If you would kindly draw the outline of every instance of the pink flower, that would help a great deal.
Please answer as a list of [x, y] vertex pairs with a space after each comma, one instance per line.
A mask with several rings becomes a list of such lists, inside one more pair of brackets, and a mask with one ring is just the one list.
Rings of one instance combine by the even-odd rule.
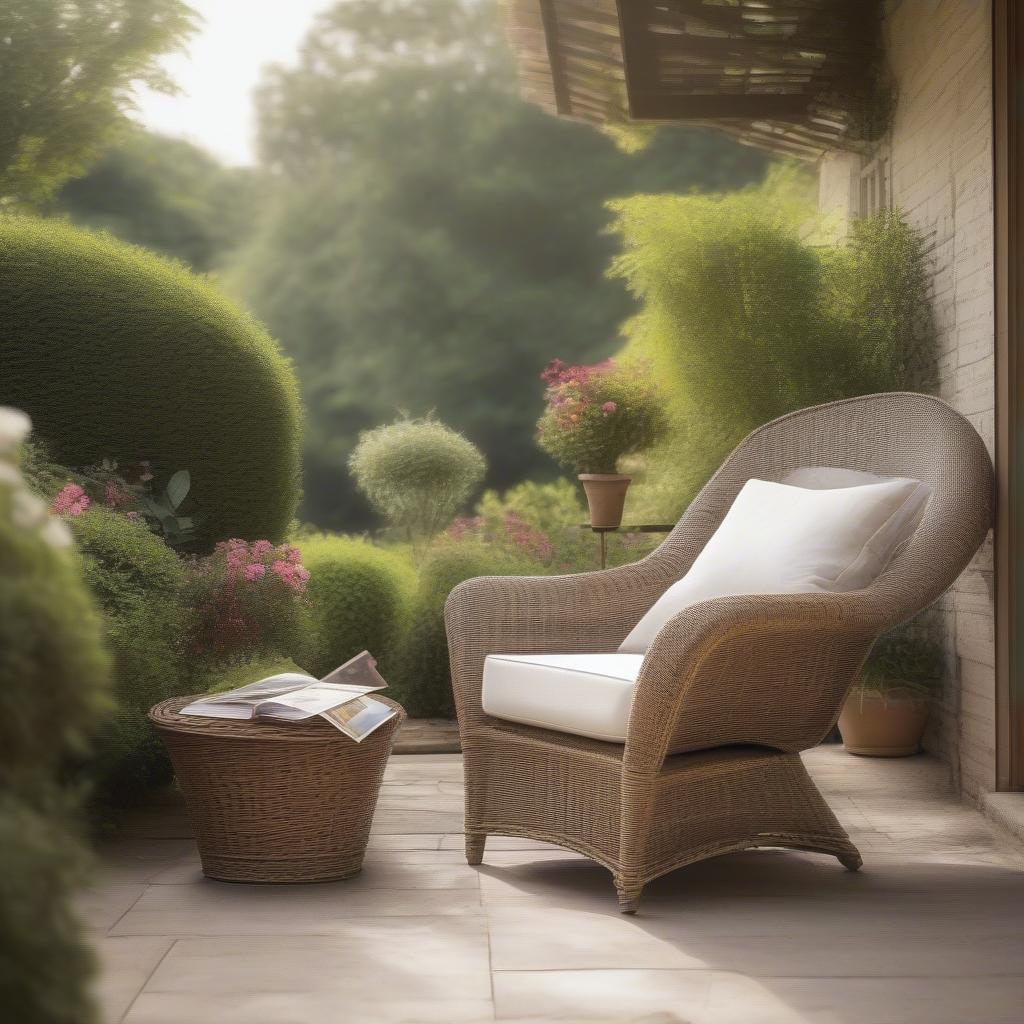
[[259, 579], [266, 574], [266, 565], [257, 562], [247, 565], [244, 570], [244, 577], [247, 581], [252, 582]]
[[79, 485], [69, 482], [62, 489], [55, 497], [51, 506], [51, 511], [56, 514], [76, 517], [82, 514], [91, 504], [91, 500]]
[[613, 413], [617, 410], [617, 404], [613, 401], [607, 401], [602, 406], [602, 412], [605, 417]]
[[295, 565], [300, 565], [302, 556], [300, 550], [293, 546], [288, 546], [282, 549], [285, 560]]
[[274, 547], [272, 543], [265, 539], [255, 541], [251, 546], [250, 550], [253, 557], [262, 558], [274, 551]]

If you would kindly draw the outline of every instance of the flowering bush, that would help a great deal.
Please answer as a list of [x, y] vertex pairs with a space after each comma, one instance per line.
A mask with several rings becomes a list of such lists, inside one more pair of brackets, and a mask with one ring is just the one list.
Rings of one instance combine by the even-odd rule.
[[191, 476], [187, 470], [179, 470], [170, 477], [162, 494], [156, 491], [154, 469], [148, 460], [139, 461], [135, 470], [136, 482], [130, 483], [121, 475], [116, 461], [105, 458], [100, 465], [87, 468], [66, 483], [52, 500], [51, 511], [56, 514], [73, 518], [79, 516], [95, 502], [118, 512], [133, 521], [144, 521], [151, 530], [159, 535], [172, 547], [182, 546], [192, 540], [196, 521], [194, 517], [180, 515], [179, 511], [191, 489]]
[[[478, 505], [474, 516], [456, 520], [446, 533], [448, 540], [470, 544], [481, 542], [492, 548], [502, 549], [507, 555], [533, 559], [541, 572], [568, 573], [597, 569], [599, 556], [593, 533], [581, 528], [587, 516], [580, 499], [578, 485], [566, 479], [542, 483], [527, 481], [519, 484], [502, 494], [492, 490], [485, 492]], [[660, 539], [654, 535], [623, 533], [607, 537], [608, 565], [618, 565], [633, 562], [649, 553]]]
[[634, 366], [621, 366], [610, 359], [591, 366], [569, 366], [556, 359], [540, 375], [546, 386], [547, 407], [538, 424], [538, 441], [541, 448], [563, 465], [582, 473], [615, 474], [618, 460], [621, 456], [646, 450], [665, 433], [666, 421], [662, 405], [651, 380]]
[[285, 653], [295, 649], [302, 625], [305, 593], [310, 574], [302, 564], [300, 550], [288, 545], [277, 546], [266, 540], [248, 541], [233, 539], [218, 544], [211, 556], [191, 561], [187, 588], [195, 614], [193, 642], [196, 652], [208, 660], [219, 663], [262, 654]]

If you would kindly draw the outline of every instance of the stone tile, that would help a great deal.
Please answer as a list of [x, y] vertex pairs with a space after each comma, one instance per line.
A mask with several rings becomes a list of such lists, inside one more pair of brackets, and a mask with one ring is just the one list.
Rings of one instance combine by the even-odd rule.
[[119, 920], [144, 894], [146, 887], [143, 883], [112, 881], [95, 884], [78, 895], [75, 902], [76, 911], [83, 924], [89, 929], [104, 933], [116, 924]]
[[1020, 977], [945, 978], [941, 977], [861, 978], [832, 978], [825, 982], [800, 978], [755, 979], [732, 974], [714, 974], [706, 1015], [692, 1017], [692, 1024], [800, 1024], [825, 1021], [829, 1024], [969, 1024], [1019, 1024], [1024, 1003], [1024, 985]]
[[349, 918], [366, 916], [391, 917], [469, 915], [481, 913], [479, 894], [474, 890], [414, 890], [354, 889], [344, 882], [296, 886], [259, 886], [216, 882], [204, 879], [192, 885], [150, 885], [136, 905], [119, 921], [112, 935], [167, 935], [171, 936], [340, 934], [345, 932]]
[[[712, 972], [696, 970], [544, 970], [540, 971], [495, 971], [494, 976], [494, 995], [497, 1020], [521, 1017], [548, 1020], [560, 1020], [565, 1017], [596, 1021], [639, 1022], [659, 1013], [672, 1014], [667, 1020], [684, 1024], [697, 1024], [707, 1019], [707, 1010], [713, 977]], [[764, 1024], [756, 1017], [752, 1017], [746, 1024]]]
[[[468, 889], [477, 890], [479, 886], [477, 871], [466, 864], [464, 856], [446, 863], [440, 859], [443, 855], [441, 851], [429, 850], [425, 851], [408, 851], [397, 859], [387, 859], [376, 851], [369, 851], [360, 874], [342, 883], [347, 891], [370, 889]], [[198, 852], [194, 852], [179, 859], [152, 879], [155, 885], [190, 885], [204, 882]], [[410, 852], [420, 854], [413, 860], [408, 859]]]
[[[352, 1001], [339, 992], [260, 993], [239, 992], [233, 994], [199, 997], [177, 993], [142, 993], [124, 1020], [124, 1024], [273, 1024], [409, 1024], [471, 1024], [493, 1020], [492, 1002], [482, 1000], [466, 1002], [448, 999], [432, 1001], [379, 997], [367, 1002]], [[385, 964], [379, 973], [382, 985], [387, 986], [387, 972]]]
[[486, 923], [482, 919], [436, 918], [383, 919], [357, 918], [347, 920], [344, 932], [329, 936], [296, 935], [283, 944], [276, 936], [253, 936], [179, 939], [146, 984], [145, 994], [230, 995], [234, 993], [281, 993], [332, 992], [354, 1002], [386, 1001], [393, 995], [403, 1000], [477, 1002], [490, 1000], [491, 994]]
[[94, 986], [103, 1021], [112, 1024], [121, 1020], [159, 963], [174, 943], [174, 939], [163, 937], [104, 937], [97, 940], [94, 947], [98, 955], [101, 970]]

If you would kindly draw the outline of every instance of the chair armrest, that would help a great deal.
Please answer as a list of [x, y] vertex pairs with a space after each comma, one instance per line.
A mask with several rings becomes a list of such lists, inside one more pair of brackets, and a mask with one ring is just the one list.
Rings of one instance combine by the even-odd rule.
[[820, 741], [834, 725], [847, 693], [879, 633], [894, 624], [866, 590], [846, 594], [814, 593], [730, 596], [707, 601], [689, 607], [672, 618], [659, 633], [647, 655], [637, 681], [625, 752], [626, 767], [639, 772], [657, 771], [669, 754], [729, 745], [761, 745], [792, 752], [806, 749]]
[[468, 728], [482, 720], [481, 694], [484, 659], [492, 653], [557, 653], [614, 651], [637, 622], [668, 585], [663, 567], [646, 560], [626, 566], [592, 573], [545, 577], [478, 577], [459, 584], [448, 597], [445, 610], [453, 690], [463, 736]]

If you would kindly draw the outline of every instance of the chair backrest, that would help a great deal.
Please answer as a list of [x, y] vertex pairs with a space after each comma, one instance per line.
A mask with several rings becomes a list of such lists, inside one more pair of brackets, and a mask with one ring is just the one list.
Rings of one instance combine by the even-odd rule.
[[781, 417], [754, 431], [737, 447], [688, 508], [674, 531], [651, 557], [675, 578], [682, 577], [723, 519], [746, 480], [755, 478], [778, 481], [795, 468], [810, 466], [838, 467], [921, 480], [933, 489], [922, 521], [909, 543], [870, 587], [873, 596], [891, 612], [891, 626], [910, 618], [945, 592], [963, 571], [983, 541], [991, 524], [993, 497], [992, 462], [981, 438], [968, 420], [940, 399], [920, 394], [899, 392], [864, 396], [813, 407]]

